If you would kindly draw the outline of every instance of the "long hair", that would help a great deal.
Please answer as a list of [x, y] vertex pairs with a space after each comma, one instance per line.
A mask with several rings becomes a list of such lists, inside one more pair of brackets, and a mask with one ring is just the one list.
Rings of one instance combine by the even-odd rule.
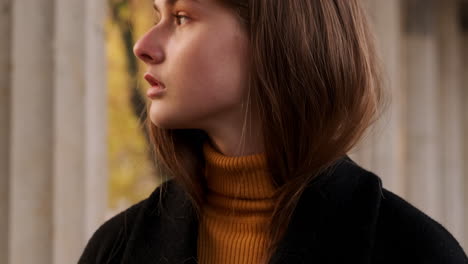
[[[299, 198], [312, 179], [343, 156], [357, 144], [369, 126], [378, 118], [385, 103], [381, 79], [381, 70], [367, 16], [360, 0], [217, 0], [235, 13], [248, 35], [250, 43], [250, 72], [247, 104], [255, 108], [258, 112], [269, 170], [278, 189], [277, 202], [268, 227], [270, 242], [265, 259], [265, 263], [270, 259], [285, 232]], [[202, 147], [207, 135], [202, 131], [193, 129], [181, 130], [162, 129], [155, 126], [148, 117], [146, 121], [155, 161], [162, 174], [174, 178], [188, 193], [198, 217], [204, 202], [205, 182], [203, 171], [205, 164]]]

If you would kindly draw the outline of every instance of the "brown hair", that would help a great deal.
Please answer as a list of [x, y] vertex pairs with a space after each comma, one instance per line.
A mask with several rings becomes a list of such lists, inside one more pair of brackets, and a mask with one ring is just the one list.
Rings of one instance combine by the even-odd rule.
[[[309, 182], [318, 174], [348, 152], [359, 140], [380, 114], [385, 102], [381, 82], [380, 68], [366, 14], [360, 0], [219, 0], [237, 14], [249, 37], [251, 60], [250, 84], [248, 91], [248, 104], [254, 106], [258, 112], [269, 169], [278, 188], [278, 199], [269, 228], [270, 244], [265, 261], [270, 259], [279, 241], [283, 236], [299, 198]], [[191, 129], [183, 130], [161, 129], [152, 124], [148, 116], [146, 121], [157, 165], [162, 174], [172, 177], [187, 190], [198, 217], [204, 200], [205, 180], [203, 176], [204, 162], [202, 146], [207, 137], [203, 131]]]

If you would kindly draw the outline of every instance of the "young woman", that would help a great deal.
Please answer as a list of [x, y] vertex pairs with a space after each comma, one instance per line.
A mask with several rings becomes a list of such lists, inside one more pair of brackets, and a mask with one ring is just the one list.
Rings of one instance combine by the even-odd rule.
[[168, 179], [147, 198], [107, 221], [95, 233], [86, 246], [79, 263], [356, 263], [466, 263], [466, 255], [458, 243], [446, 229], [410, 204], [384, 188], [378, 176], [361, 168], [346, 155], [382, 111], [384, 102], [373, 38], [360, 0], [154, 0], [154, 6], [158, 15], [155, 24], [135, 45], [134, 52], [148, 66], [145, 78], [148, 82], [148, 129], [158, 168]]

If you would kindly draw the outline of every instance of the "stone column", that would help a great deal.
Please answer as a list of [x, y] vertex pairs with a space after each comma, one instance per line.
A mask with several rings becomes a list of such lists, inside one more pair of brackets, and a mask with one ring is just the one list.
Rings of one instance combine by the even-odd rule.
[[[104, 37], [105, 1], [49, 0], [17, 0], [11, 2], [13, 7], [11, 14], [12, 23], [10, 25], [8, 8], [0, 9], [0, 35], [5, 36], [12, 35], [11, 50], [8, 41], [2, 41], [0, 52], [0, 122], [7, 124], [0, 127], [0, 185], [2, 198], [0, 204], [0, 228], [6, 228], [0, 235], [0, 263], [25, 263], [48, 264], [75, 263], [91, 235], [104, 220], [107, 200], [107, 155], [106, 132], [107, 123], [105, 48]], [[5, 0], [0, 0], [0, 8], [9, 3]], [[11, 74], [8, 68], [12, 64]]]
[[85, 58], [85, 71], [86, 75], [85, 82], [86, 91], [85, 110], [86, 143], [85, 164], [85, 191], [86, 189], [85, 197], [86, 201], [84, 227], [85, 242], [105, 219], [105, 213], [107, 206], [107, 168], [108, 164], [107, 155], [107, 89], [105, 35], [104, 28], [106, 16], [106, 11], [107, 1], [85, 0], [85, 11], [86, 17], [84, 26], [86, 40], [85, 45], [86, 49]]
[[406, 41], [407, 85], [407, 158], [408, 162], [407, 166], [408, 196], [409, 201], [429, 215], [437, 220], [441, 219], [442, 210], [441, 181], [440, 171], [439, 138], [439, 105], [438, 72], [437, 61], [438, 55], [437, 42], [435, 31], [435, 0], [405, 0], [405, 7], [406, 13], [405, 19]]
[[443, 181], [443, 205], [442, 222], [447, 229], [462, 243], [464, 236], [464, 224], [468, 219], [464, 221], [463, 180], [463, 121], [462, 104], [464, 103], [462, 97], [462, 82], [461, 37], [461, 32], [458, 17], [458, 0], [445, 0], [438, 2], [439, 26], [438, 30], [439, 36], [440, 71], [439, 88], [441, 112], [441, 116], [439, 125], [441, 133], [440, 139], [441, 143], [440, 148], [442, 168], [440, 176]]
[[10, 59], [11, 47], [10, 43], [11, 39], [11, 0], [0, 0], [0, 36], [2, 36], [2, 40], [0, 43], [0, 124], [0, 263], [7, 263], [8, 259], [8, 233], [9, 192], [9, 161], [10, 125], [10, 80], [11, 66]]
[[348, 153], [351, 159], [357, 163], [357, 164], [365, 169], [372, 170], [372, 158], [373, 152], [372, 137], [371, 133], [369, 129], [356, 146]]
[[53, 90], [54, 80], [53, 76], [55, 69], [53, 62], [53, 31], [54, 27], [53, 12], [54, 8], [52, 0], [14, 0], [13, 4], [12, 29], [12, 38], [11, 109], [11, 166], [10, 179], [9, 244], [10, 263], [52, 263], [52, 250], [53, 228], [52, 224], [53, 164]]
[[[352, 159], [356, 162], [362, 167], [366, 169], [373, 170], [373, 157], [374, 153], [373, 142], [373, 129], [369, 128], [355, 147], [348, 153], [351, 159]], [[369, 19], [369, 23], [373, 23], [374, 21], [370, 19], [371, 17], [375, 16], [375, 9], [373, 4], [373, 0], [362, 0], [362, 3], [365, 10], [369, 15]]]
[[468, 0], [462, 0], [458, 3], [460, 4], [459, 13], [460, 22], [462, 30], [462, 58], [463, 64], [462, 83], [461, 87], [463, 94], [463, 104], [464, 130], [463, 134], [464, 142], [464, 202], [465, 207], [464, 214], [465, 227], [464, 234], [464, 242], [462, 245], [467, 251], [468, 247], [468, 181], [468, 104], [465, 102], [468, 102]]
[[56, 68], [55, 81], [55, 126], [54, 193], [54, 263], [75, 263], [79, 257], [85, 244], [96, 229], [104, 220], [107, 203], [107, 163], [106, 120], [107, 106], [106, 101], [105, 46], [104, 37], [105, 1], [97, 1], [91, 0], [85, 1], [65, 0], [56, 2], [55, 11], [56, 24], [55, 61]]
[[55, 64], [54, 85], [54, 95], [56, 99], [54, 103], [54, 151], [55, 155], [54, 164], [54, 198], [53, 202], [54, 216], [53, 263], [76, 263], [84, 237], [85, 201], [85, 147], [85, 100], [88, 95], [85, 86], [85, 30], [84, 26], [85, 20], [85, 2], [72, 0], [55, 1], [55, 47], [54, 60]]
[[404, 88], [401, 81], [401, 70], [403, 65], [401, 59], [401, 26], [402, 28], [401, 5], [400, 0], [374, 0], [369, 2], [372, 21], [376, 35], [378, 52], [383, 61], [384, 71], [384, 83], [390, 105], [383, 116], [379, 120], [373, 128], [372, 141], [373, 154], [370, 168], [382, 178], [384, 186], [394, 192], [403, 196], [405, 188], [404, 153], [404, 101]]

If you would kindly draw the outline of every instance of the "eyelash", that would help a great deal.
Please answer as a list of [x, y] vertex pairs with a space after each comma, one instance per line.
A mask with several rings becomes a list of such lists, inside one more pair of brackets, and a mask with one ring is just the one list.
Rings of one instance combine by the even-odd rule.
[[[176, 24], [179, 25], [177, 22], [177, 18], [178, 19], [182, 18], [189, 19], [189, 17], [184, 15], [178, 15], [178, 13], [173, 14], [171, 15], [176, 18]], [[158, 21], [156, 21], [152, 24], [155, 25], [159, 23], [159, 19]]]
[[173, 17], [177, 18], [176, 19], [176, 20], [182, 18], [188, 19], [188, 17], [183, 15], [178, 15], [178, 13], [174, 14], [173, 13]]

